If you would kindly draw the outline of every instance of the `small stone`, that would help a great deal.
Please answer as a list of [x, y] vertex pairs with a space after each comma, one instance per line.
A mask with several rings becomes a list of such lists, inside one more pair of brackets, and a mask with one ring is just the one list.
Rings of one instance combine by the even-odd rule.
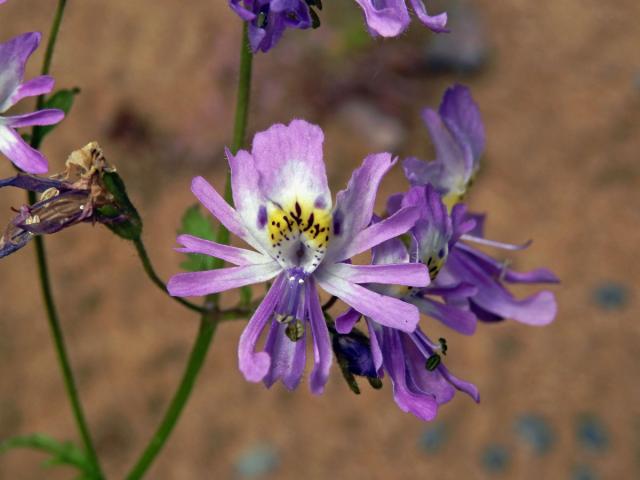
[[625, 308], [628, 302], [629, 293], [627, 287], [621, 284], [614, 282], [603, 282], [594, 289], [593, 297], [597, 305], [604, 310], [619, 310]]
[[275, 470], [279, 464], [279, 460], [277, 452], [272, 446], [264, 444], [260, 444], [249, 448], [240, 455], [235, 462], [235, 468], [237, 473], [240, 477], [253, 478], [265, 475]]
[[448, 436], [447, 426], [443, 421], [430, 425], [425, 429], [420, 438], [420, 445], [425, 452], [432, 453], [439, 451], [442, 446], [446, 441]]
[[605, 451], [609, 445], [609, 437], [603, 424], [598, 418], [590, 414], [580, 415], [578, 419], [576, 435], [579, 443], [586, 449], [599, 452]]
[[486, 447], [482, 455], [482, 463], [485, 469], [490, 472], [496, 473], [504, 471], [508, 465], [510, 460], [510, 454], [504, 446], [495, 444]]
[[571, 479], [574, 480], [598, 480], [599, 476], [587, 465], [578, 465], [573, 469]]
[[520, 438], [530, 445], [537, 455], [543, 455], [549, 451], [554, 442], [554, 434], [551, 428], [545, 419], [535, 414], [524, 414], [516, 422], [515, 429]]

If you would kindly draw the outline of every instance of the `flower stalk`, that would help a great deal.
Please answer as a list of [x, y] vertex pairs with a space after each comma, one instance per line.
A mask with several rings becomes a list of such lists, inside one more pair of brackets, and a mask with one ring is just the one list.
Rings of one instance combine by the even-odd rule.
[[[104, 479], [82, 406], [66, 349], [63, 332], [60, 323], [50, 281], [43, 237], [37, 236], [34, 241], [40, 286], [49, 324], [51, 330], [58, 359], [63, 375], [66, 392], [71, 404], [73, 414], [89, 460], [93, 467], [95, 479]], [[49, 72], [60, 27], [65, 12], [66, 0], [59, 0], [53, 20], [47, 45], [41, 73], [46, 76]], [[42, 136], [36, 136], [32, 131], [31, 140], [31, 146], [35, 149], [39, 149]], [[37, 109], [42, 109], [45, 100], [44, 95], [39, 95], [36, 101]], [[35, 203], [37, 199], [35, 192], [29, 191], [28, 196], [29, 205]]]
[[[202, 314], [199, 329], [181, 381], [165, 414], [159, 426], [138, 461], [127, 476], [127, 480], [137, 480], [143, 477], [167, 441], [188, 401], [213, 339], [219, 322], [225, 320], [238, 317], [242, 312], [221, 312], [217, 310], [218, 299], [217, 295], [210, 295], [207, 299], [203, 308], [207, 312]], [[249, 45], [247, 27], [246, 22], [243, 27], [238, 87], [232, 146], [232, 152], [236, 152], [243, 146], [246, 135], [250, 97], [252, 62], [253, 56]], [[221, 225], [216, 240], [219, 244], [229, 244], [229, 231]], [[224, 198], [228, 203], [232, 203], [232, 195], [230, 177], [228, 173]], [[137, 242], [136, 247], [140, 255], [141, 242]], [[220, 261], [216, 264], [216, 268], [220, 268], [224, 262]], [[163, 288], [167, 288], [163, 282], [156, 276]]]

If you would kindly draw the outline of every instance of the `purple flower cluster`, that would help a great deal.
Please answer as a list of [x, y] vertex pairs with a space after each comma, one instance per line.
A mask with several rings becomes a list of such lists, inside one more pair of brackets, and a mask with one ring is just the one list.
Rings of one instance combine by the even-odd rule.
[[[250, 46], [254, 52], [261, 51], [265, 52], [271, 49], [279, 40], [287, 28], [301, 29], [316, 28], [319, 24], [319, 17], [315, 9], [322, 10], [322, 0], [229, 0], [230, 7], [242, 20], [248, 23], [248, 33]], [[410, 22], [410, 14], [405, 0], [355, 0], [363, 10], [369, 32], [374, 36], [395, 37], [404, 31]], [[420, 21], [431, 30], [438, 33], [446, 32], [447, 14], [429, 15], [422, 0], [410, 0], [413, 11]]]
[[[555, 283], [558, 279], [545, 268], [521, 274], [473, 247], [475, 243], [510, 250], [525, 248], [487, 240], [483, 235], [484, 216], [470, 213], [460, 201], [477, 169], [484, 146], [484, 132], [478, 109], [466, 87], [456, 86], [447, 91], [439, 111], [425, 110], [424, 117], [436, 148], [436, 161], [404, 160], [404, 170], [411, 184], [409, 191], [389, 197], [385, 218], [379, 218], [372, 212], [379, 183], [396, 162], [390, 153], [370, 154], [353, 174], [346, 189], [337, 194], [335, 207], [328, 189], [322, 151], [323, 134], [320, 128], [301, 120], [276, 125], [255, 135], [251, 151], [240, 150], [235, 156], [228, 152], [235, 209], [228, 205], [210, 184], [199, 176], [192, 181], [192, 192], [224, 226], [255, 250], [224, 245], [187, 235], [178, 236], [179, 252], [211, 255], [235, 265], [224, 269], [176, 274], [167, 287], [176, 296], [200, 296], [266, 281], [273, 283], [241, 335], [238, 351], [239, 367], [247, 380], [270, 386], [280, 379], [289, 390], [299, 386], [306, 365], [306, 338], [310, 335], [314, 358], [309, 382], [312, 393], [321, 393], [327, 381], [334, 352], [343, 371], [378, 381], [386, 374], [391, 379], [395, 401], [401, 409], [428, 421], [435, 417], [439, 405], [449, 401], [459, 389], [479, 401], [478, 388], [452, 375], [441, 360], [447, 352], [447, 340], [432, 341], [419, 326], [420, 312], [464, 335], [473, 335], [478, 321], [493, 322], [510, 318], [529, 325], [545, 325], [553, 320], [557, 311], [554, 294], [546, 290], [519, 300], [504, 286], [508, 283]], [[347, 304], [349, 309], [332, 321], [326, 318], [319, 300], [318, 287]], [[373, 256], [371, 265], [354, 265], [352, 257], [370, 250]], [[364, 319], [369, 336], [357, 329], [357, 323]]]

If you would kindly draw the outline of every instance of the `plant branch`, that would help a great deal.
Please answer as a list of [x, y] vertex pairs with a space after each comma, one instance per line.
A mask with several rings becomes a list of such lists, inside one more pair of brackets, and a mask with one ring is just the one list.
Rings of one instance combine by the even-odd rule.
[[[212, 310], [202, 315], [199, 330], [180, 384], [159, 426], [139, 459], [127, 477], [127, 480], [137, 480], [143, 477], [167, 441], [187, 403], [214, 336], [218, 323], [224, 320], [238, 317], [233, 315], [240, 314], [242, 309], [223, 311], [218, 310], [218, 295], [209, 295], [205, 303], [205, 309]], [[245, 21], [244, 25], [241, 49], [239, 79], [232, 147], [233, 154], [243, 145], [246, 132], [250, 94], [252, 61], [252, 55], [248, 41], [247, 25]], [[216, 239], [218, 243], [229, 244], [229, 232], [221, 225]], [[228, 173], [224, 198], [232, 204], [230, 178]], [[220, 268], [223, 262], [216, 262], [215, 268]]]
[[[65, 342], [52, 290], [46, 256], [44, 241], [41, 236], [36, 236], [34, 240], [40, 287], [51, 332], [59, 363], [62, 371], [66, 392], [71, 404], [74, 417], [85, 449], [93, 468], [96, 479], [102, 479], [103, 476], [95, 449], [85, 417], [66, 349]], [[42, 75], [47, 75], [50, 69], [56, 42], [66, 5], [66, 0], [59, 0], [57, 6], [51, 28], [41, 71]], [[32, 132], [31, 139], [31, 146], [35, 149], [39, 149], [42, 138]], [[29, 204], [35, 203], [37, 199], [35, 192], [28, 191], [28, 198]], [[44, 95], [39, 95], [36, 101], [37, 109], [41, 109], [44, 104]]]
[[141, 261], [144, 269], [147, 275], [155, 285], [168, 295], [175, 301], [181, 304], [191, 310], [204, 314], [208, 313], [211, 309], [197, 305], [182, 298], [169, 295], [165, 282], [158, 276], [154, 269], [143, 242], [140, 237], [139, 239], [132, 240], [136, 248], [136, 250]]

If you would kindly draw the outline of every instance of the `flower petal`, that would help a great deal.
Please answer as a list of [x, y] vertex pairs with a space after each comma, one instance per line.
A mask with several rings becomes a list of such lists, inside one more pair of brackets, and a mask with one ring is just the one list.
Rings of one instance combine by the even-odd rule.
[[19, 87], [24, 75], [25, 65], [29, 57], [37, 47], [41, 38], [41, 34], [36, 32], [30, 32], [15, 37], [6, 42], [0, 44], [0, 112], [4, 112], [13, 105], [12, 101], [12, 97]]
[[270, 280], [282, 270], [276, 261], [264, 264], [243, 266], [205, 271], [181, 273], [172, 276], [167, 285], [168, 292], [173, 296], [203, 296]]
[[284, 385], [290, 390], [294, 390], [299, 384], [302, 378], [305, 366], [306, 340], [306, 327], [302, 338], [295, 342], [291, 341], [287, 336], [285, 332], [287, 325], [276, 321], [272, 321], [268, 336], [265, 345], [265, 352], [270, 356], [271, 362], [269, 370], [263, 380], [268, 389], [278, 380], [282, 379]]
[[327, 254], [329, 258], [333, 258], [337, 261], [350, 257], [343, 252], [349, 249], [350, 244], [355, 236], [359, 234], [371, 223], [376, 195], [380, 183], [383, 177], [396, 162], [389, 153], [372, 154], [365, 158], [361, 166], [354, 171], [346, 189], [339, 192], [336, 198], [336, 207], [333, 214], [333, 233]]
[[247, 229], [237, 211], [231, 207], [203, 177], [195, 177], [192, 181], [191, 190], [201, 203], [231, 232], [242, 239], [261, 253], [265, 253], [260, 243], [256, 241]]
[[380, 378], [382, 377], [383, 356], [380, 344], [380, 339], [382, 327], [377, 328], [375, 323], [370, 320], [371, 319], [366, 319], [368, 330], [371, 349], [372, 356], [374, 363], [376, 369]]
[[273, 260], [269, 257], [256, 252], [227, 245], [224, 245], [190, 235], [181, 235], [177, 237], [177, 242], [184, 246], [175, 250], [184, 253], [194, 253], [207, 255], [221, 259], [239, 266], [268, 263]]
[[450, 31], [446, 28], [447, 20], [447, 12], [432, 16], [428, 14], [425, 6], [422, 0], [410, 0], [414, 11], [419, 20], [432, 31], [436, 33], [441, 33]]
[[239, 150], [235, 156], [226, 148], [226, 154], [231, 170], [231, 180], [234, 204], [245, 226], [253, 236], [262, 246], [263, 251], [269, 251], [270, 247], [266, 225], [266, 212], [267, 200], [261, 193], [259, 185], [260, 175], [252, 155], [244, 150]]
[[473, 99], [469, 88], [458, 84], [451, 87], [444, 94], [443, 99], [439, 108], [439, 112], [444, 121], [457, 139], [459, 144], [469, 144], [474, 161], [474, 169], [477, 169], [477, 163], [484, 151], [485, 147], [485, 134], [479, 108]]
[[356, 309], [350, 308], [335, 318], [335, 323], [336, 331], [341, 334], [349, 334], [357, 322], [358, 322], [362, 315]]
[[400, 238], [396, 237], [379, 244], [372, 249], [372, 264], [396, 264], [409, 263], [410, 259], [409, 254], [406, 247]]
[[408, 372], [407, 378], [411, 380], [414, 391], [420, 391], [433, 396], [437, 404], [439, 405], [449, 402], [455, 395], [455, 389], [441, 374], [438, 370], [430, 371], [425, 368], [425, 363], [427, 359], [415, 344], [410, 335], [400, 335], [405, 355], [405, 361]]
[[350, 282], [358, 284], [367, 283], [372, 283], [401, 285], [419, 287], [426, 287], [430, 281], [428, 269], [425, 265], [418, 263], [390, 264], [364, 265], [356, 265], [344, 263], [338, 263], [330, 266], [331, 273], [345, 279]]
[[411, 333], [419, 322], [419, 313], [417, 307], [397, 299], [379, 294], [368, 289], [349, 282], [335, 275], [328, 268], [316, 274], [317, 280], [321, 287], [329, 293], [336, 296], [354, 308], [362, 314], [369, 317], [377, 323]]
[[423, 314], [430, 316], [440, 321], [445, 325], [464, 335], [470, 335], [474, 333], [476, 329], [477, 321], [476, 317], [471, 311], [452, 305], [448, 305], [425, 298], [421, 298], [413, 297], [410, 302], [418, 307]]
[[43, 76], [39, 76], [32, 79], [19, 85], [9, 99], [9, 103], [13, 105], [23, 98], [35, 96], [49, 93], [53, 89], [55, 82], [52, 76], [44, 75]]
[[446, 266], [459, 280], [474, 284], [478, 289], [478, 293], [471, 298], [476, 303], [482, 308], [503, 318], [510, 318], [529, 325], [545, 325], [553, 321], [557, 312], [557, 306], [554, 294], [548, 291], [542, 291], [521, 300], [516, 299], [493, 277], [481, 268], [480, 264], [473, 261], [455, 249], [449, 256]]
[[385, 37], [393, 37], [398, 35], [405, 30], [409, 23], [410, 19], [405, 0], [355, 0], [364, 11], [366, 22], [370, 32], [375, 35], [379, 35]]
[[2, 123], [9, 127], [14, 128], [26, 127], [36, 125], [50, 125], [58, 123], [63, 119], [65, 115], [63, 111], [58, 109], [44, 109], [34, 112], [20, 115], [4, 117], [2, 119]]
[[312, 276], [307, 284], [305, 294], [306, 298], [305, 301], [308, 311], [308, 315], [312, 330], [314, 350], [314, 367], [311, 373], [310, 382], [310, 389], [313, 394], [321, 394], [328, 379], [330, 369], [332, 360], [332, 349], [329, 334], [323, 313], [319, 302], [318, 293]]
[[269, 372], [271, 361], [269, 355], [264, 352], [255, 352], [256, 346], [262, 332], [267, 322], [271, 319], [277, 303], [282, 293], [282, 283], [280, 276], [274, 283], [241, 334], [238, 346], [238, 352], [239, 368], [247, 380], [253, 382], [261, 382]]
[[487, 255], [464, 244], [458, 244], [456, 247], [473, 257], [475, 261], [482, 265], [482, 268], [507, 282], [514, 283], [560, 283], [559, 278], [552, 272], [545, 268], [540, 268], [527, 272], [517, 272], [506, 267], [505, 263], [496, 260]]
[[0, 151], [11, 160], [14, 165], [26, 172], [36, 174], [42, 174], [47, 172], [48, 168], [48, 163], [45, 157], [38, 151], [28, 145], [14, 129], [0, 125]]
[[427, 421], [433, 420], [436, 417], [438, 405], [434, 396], [422, 392], [418, 393], [412, 391], [407, 382], [405, 353], [400, 338], [401, 333], [395, 330], [388, 328], [383, 328], [383, 334], [382, 349], [384, 357], [384, 365], [392, 379], [394, 400], [401, 410], [411, 413], [421, 419]]
[[254, 167], [258, 173], [261, 193], [270, 200], [286, 208], [293, 205], [297, 199], [307, 199], [312, 204], [320, 205], [330, 210], [332, 201], [328, 186], [322, 149], [324, 136], [320, 128], [303, 120], [293, 120], [289, 125], [275, 124], [267, 130], [256, 134], [253, 141], [252, 152]]
[[405, 233], [413, 227], [419, 215], [419, 210], [414, 207], [408, 207], [400, 210], [393, 215], [377, 223], [373, 224], [360, 232], [343, 248], [335, 252], [331, 260], [337, 262], [348, 259], [356, 255], [372, 248], [392, 238], [396, 237]]

